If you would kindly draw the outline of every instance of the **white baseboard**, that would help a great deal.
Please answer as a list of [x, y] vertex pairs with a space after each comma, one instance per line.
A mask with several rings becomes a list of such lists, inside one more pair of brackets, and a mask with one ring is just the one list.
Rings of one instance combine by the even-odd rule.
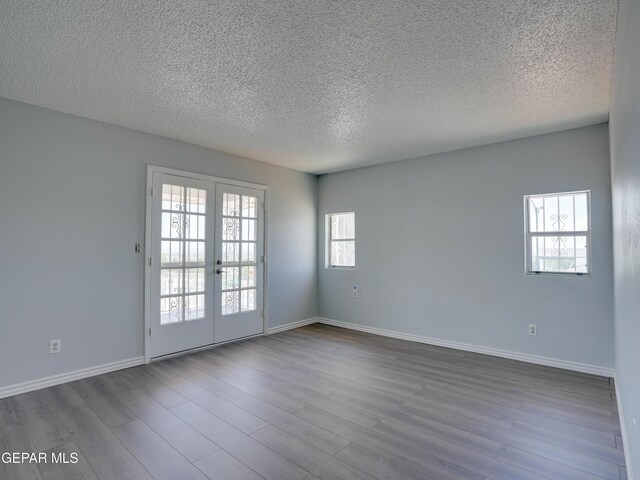
[[54, 375], [18, 384], [11, 385], [0, 388], [0, 399], [44, 388], [69, 382], [118, 370], [140, 365], [145, 363], [145, 358], [142, 356], [81, 369], [66, 373]]
[[[0, 399], [40, 389], [110, 372], [144, 364], [145, 360], [144, 356], [129, 359], [96, 366], [65, 373], [42, 378], [18, 384], [11, 385], [4, 387], [0, 387]], [[312, 324], [317, 322], [317, 317], [307, 319], [267, 329], [267, 334], [272, 334]], [[202, 348], [204, 349], [213, 348], [210, 345]]]
[[[329, 319], [320, 317], [314, 317], [307, 319], [267, 329], [267, 334], [272, 334], [316, 323], [320, 323], [394, 338], [485, 354], [543, 365], [602, 376], [613, 377], [615, 372], [610, 368], [527, 354], [457, 342], [399, 332]], [[35, 390], [113, 371], [144, 364], [144, 356], [128, 359], [69, 372], [0, 388], [0, 398], [3, 398]], [[621, 417], [623, 411], [619, 408]]]
[[416, 335], [346, 322], [318, 317], [318, 323], [340, 327], [394, 338], [450, 348], [516, 360], [542, 365], [601, 376], [610, 377], [614, 377], [614, 369], [606, 367], [580, 363], [540, 356], [487, 347], [452, 341]]
[[308, 325], [313, 324], [318, 322], [318, 317], [313, 317], [311, 318], [286, 324], [271, 328], [267, 329], [267, 335], [278, 333], [284, 331], [297, 328]]
[[628, 480], [634, 480], [634, 476], [633, 469], [630, 456], [628, 436], [621, 402], [621, 397], [618, 384], [617, 378], [614, 378], [615, 384], [615, 390], [618, 410], [618, 414], [620, 422], [621, 429], [621, 433], [624, 449], [625, 462], [627, 477]]

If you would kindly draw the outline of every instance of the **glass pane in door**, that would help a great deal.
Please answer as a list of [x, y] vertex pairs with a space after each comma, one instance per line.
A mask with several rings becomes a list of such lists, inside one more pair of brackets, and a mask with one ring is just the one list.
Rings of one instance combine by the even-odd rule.
[[206, 190], [167, 184], [162, 184], [160, 239], [161, 246], [160, 265], [160, 324], [163, 325], [204, 318], [205, 314], [204, 292], [205, 288], [205, 262]]
[[222, 260], [224, 268], [222, 268], [222, 287], [221, 310], [223, 315], [227, 315], [256, 310], [257, 286], [256, 274], [257, 270], [257, 260], [256, 255], [258, 231], [257, 209], [258, 201], [257, 196], [224, 193], [222, 201]]

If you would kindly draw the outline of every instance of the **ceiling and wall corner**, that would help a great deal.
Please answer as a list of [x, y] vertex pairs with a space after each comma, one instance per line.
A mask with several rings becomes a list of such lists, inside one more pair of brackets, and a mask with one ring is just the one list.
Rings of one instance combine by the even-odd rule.
[[0, 0], [0, 96], [313, 173], [337, 171], [604, 122], [608, 119], [611, 68], [613, 57], [617, 0], [515, 0], [354, 1], [321, 0], [297, 3], [223, 0], [182, 2], [74, 0], [55, 2]]

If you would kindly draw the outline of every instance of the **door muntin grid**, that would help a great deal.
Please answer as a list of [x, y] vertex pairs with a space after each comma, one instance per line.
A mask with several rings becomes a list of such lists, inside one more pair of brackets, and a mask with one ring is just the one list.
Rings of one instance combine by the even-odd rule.
[[222, 234], [221, 285], [221, 314], [224, 316], [257, 310], [258, 280], [258, 260], [257, 256], [258, 240], [258, 196], [224, 192], [222, 196], [222, 205], [221, 230]]
[[160, 234], [160, 326], [205, 318], [205, 300], [206, 282], [205, 278], [206, 254], [205, 242], [206, 238], [207, 190], [163, 183], [162, 188]]

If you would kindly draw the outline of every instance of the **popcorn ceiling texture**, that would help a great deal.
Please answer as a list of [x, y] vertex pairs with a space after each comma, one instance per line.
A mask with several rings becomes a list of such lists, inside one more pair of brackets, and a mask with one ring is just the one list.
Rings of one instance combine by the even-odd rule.
[[0, 96], [314, 173], [342, 170], [607, 121], [617, 0], [460, 0], [244, 1], [70, 0], [60, 1], [0, 0]]

